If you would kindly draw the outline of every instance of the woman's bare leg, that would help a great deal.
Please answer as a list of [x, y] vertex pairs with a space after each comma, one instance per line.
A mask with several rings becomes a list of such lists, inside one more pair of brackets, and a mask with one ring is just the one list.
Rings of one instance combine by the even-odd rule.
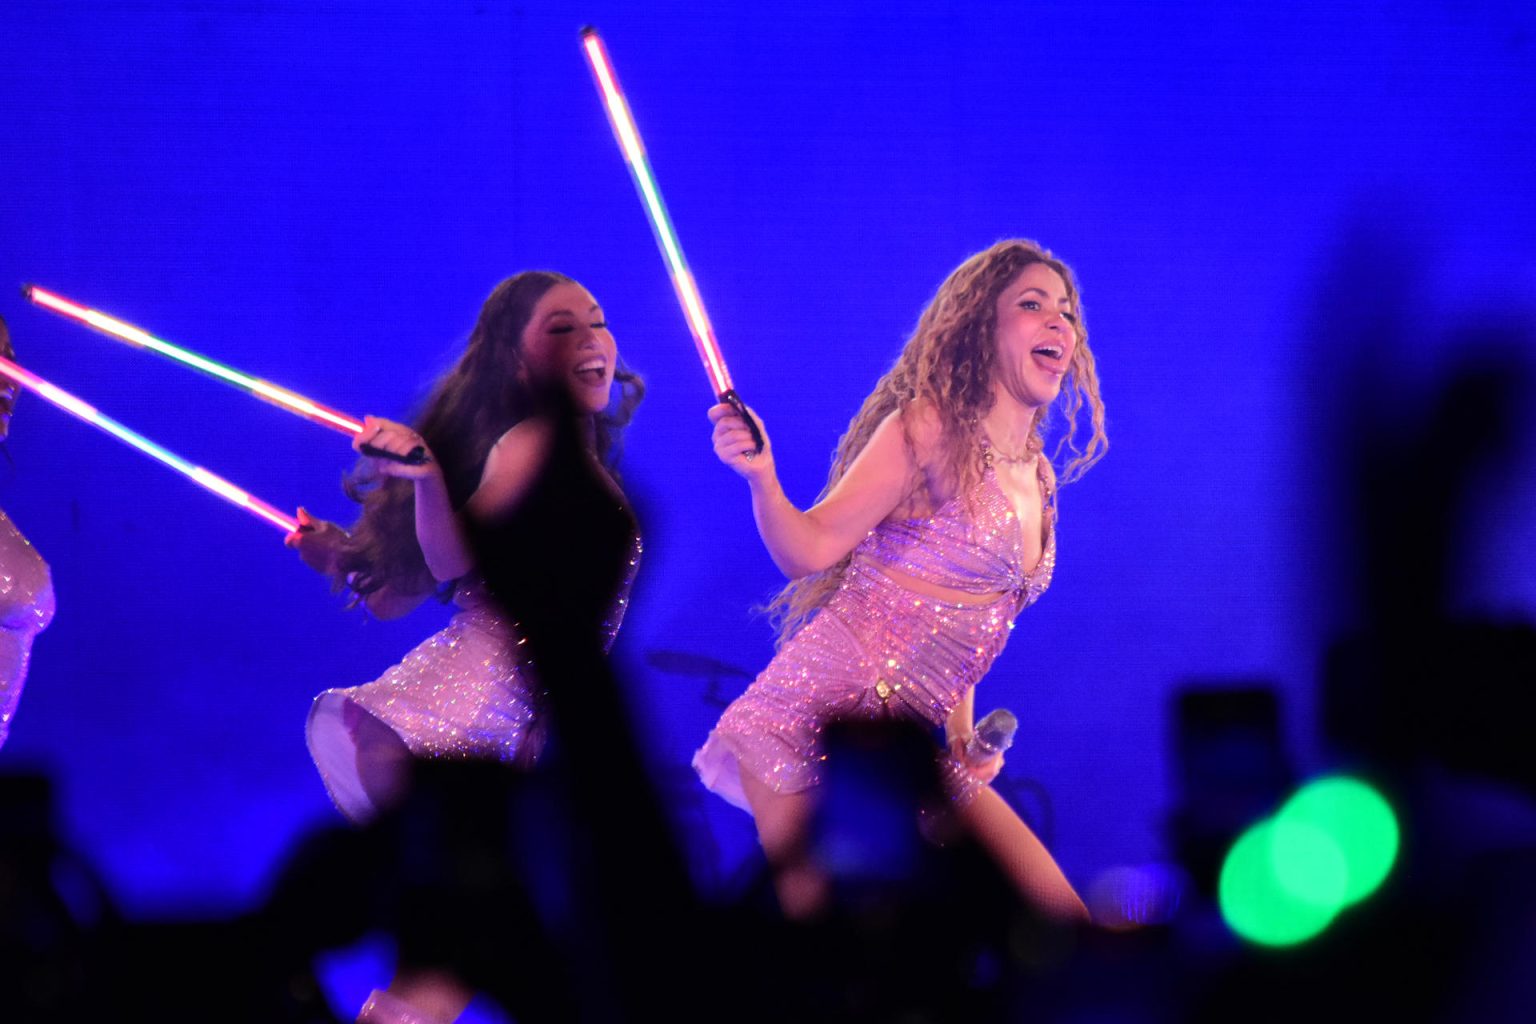
[[[473, 991], [464, 986], [451, 971], [420, 968], [401, 964], [386, 992], [372, 995], [358, 1020], [383, 1024], [416, 1024], [420, 1022], [451, 1022], [464, 1012], [473, 997]], [[358, 775], [367, 797], [379, 811], [386, 810], [399, 802], [408, 784], [413, 756], [402, 739], [384, 723], [356, 704], [347, 708], [346, 722], [355, 742]]]
[[359, 779], [367, 796], [377, 810], [384, 810], [395, 805], [402, 796], [409, 781], [412, 756], [404, 741], [388, 726], [360, 706], [349, 701], [344, 713], [344, 722], [354, 738]]
[[424, 972], [413, 972], [409, 981], [404, 973], [397, 976], [388, 990], [376, 990], [371, 993], [357, 1018], [358, 1024], [451, 1024], [468, 1006], [471, 996], [451, 975], [439, 974], [434, 981]]
[[986, 849], [1016, 887], [1042, 912], [1065, 922], [1089, 923], [1090, 918], [1087, 908], [1051, 855], [1029, 827], [991, 787], [984, 787], [961, 812], [961, 818], [980, 844]]
[[814, 797], [811, 792], [780, 794], [760, 781], [744, 773], [741, 782], [757, 827], [760, 843], [773, 874], [775, 888], [781, 908], [787, 917], [804, 918], [813, 914], [823, 906], [827, 893], [827, 879], [808, 855], [806, 847]]

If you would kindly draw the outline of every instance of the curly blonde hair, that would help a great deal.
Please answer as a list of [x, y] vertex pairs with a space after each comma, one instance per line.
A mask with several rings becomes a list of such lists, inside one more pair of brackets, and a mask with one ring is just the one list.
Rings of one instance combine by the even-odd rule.
[[[1104, 455], [1108, 442], [1097, 374], [1075, 279], [1069, 267], [1034, 241], [1013, 239], [999, 242], [967, 259], [940, 285], [892, 368], [881, 377], [839, 441], [826, 484], [816, 501], [825, 499], [867, 444], [877, 428], [893, 412], [899, 413], [910, 444], [908, 413], [918, 403], [935, 413], [940, 427], [939, 449], [942, 468], [962, 493], [974, 485], [983, 470], [980, 456], [981, 422], [995, 404], [992, 375], [996, 357], [995, 333], [998, 296], [1030, 265], [1042, 262], [1062, 277], [1076, 322], [1077, 342], [1063, 386], [1062, 429], [1053, 460], [1066, 460], [1058, 475], [1061, 483], [1074, 482]], [[851, 560], [851, 552], [833, 567], [789, 582], [767, 606], [781, 646], [812, 618], [835, 591]], [[1044, 451], [1048, 405], [1035, 412], [1028, 444], [1030, 451]], [[1081, 440], [1083, 411], [1087, 409], [1086, 440]]]

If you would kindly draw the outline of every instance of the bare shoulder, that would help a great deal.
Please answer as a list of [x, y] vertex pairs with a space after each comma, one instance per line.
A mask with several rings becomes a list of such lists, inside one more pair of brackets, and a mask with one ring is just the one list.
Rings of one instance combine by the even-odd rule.
[[889, 447], [899, 450], [901, 455], [902, 497], [894, 511], [898, 516], [924, 515], [933, 504], [933, 490], [936, 474], [942, 475], [942, 444], [944, 435], [942, 421], [932, 403], [919, 400], [890, 413], [877, 429], [875, 441], [883, 438]]
[[477, 490], [469, 499], [467, 509], [471, 514], [487, 521], [496, 521], [514, 507], [538, 473], [553, 439], [552, 424], [541, 418], [529, 418], [520, 422], [505, 432], [493, 446], [485, 462]]
[[530, 417], [509, 428], [494, 444], [487, 458], [481, 482], [509, 474], [518, 477], [524, 476], [541, 462], [552, 440], [552, 425], [541, 417]]
[[886, 415], [873, 429], [856, 458], [854, 465], [862, 465], [868, 469], [878, 468], [881, 475], [892, 473], [907, 475], [913, 469], [917, 459], [917, 453], [904, 416], [900, 410], [895, 410]]
[[539, 452], [551, 437], [552, 426], [544, 417], [529, 417], [517, 423], [501, 435], [493, 445], [492, 452], [500, 456], [515, 456], [523, 451]]

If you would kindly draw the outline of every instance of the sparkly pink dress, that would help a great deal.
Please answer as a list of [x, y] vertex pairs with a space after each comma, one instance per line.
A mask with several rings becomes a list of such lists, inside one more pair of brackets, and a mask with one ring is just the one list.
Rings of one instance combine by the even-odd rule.
[[[984, 469], [977, 483], [926, 517], [882, 522], [859, 543], [838, 589], [807, 626], [794, 635], [744, 693], [728, 707], [692, 763], [707, 787], [740, 808], [750, 810], [741, 785], [741, 773], [749, 773], [780, 794], [804, 791], [820, 782], [819, 732], [830, 718], [900, 716], [941, 728], [967, 691], [983, 676], [1004, 646], [1016, 615], [1039, 598], [1050, 584], [1055, 562], [1054, 510], [1044, 475], [1046, 537], [1040, 562], [1030, 570], [1023, 565], [1023, 543], [1017, 514], [996, 481], [990, 454], [983, 444]], [[941, 587], [976, 595], [997, 594], [996, 600], [977, 605], [946, 601], [913, 592], [883, 573], [885, 566]], [[968, 801], [981, 784], [957, 765], [949, 765], [945, 775], [956, 801]]]
[[27, 672], [33, 640], [51, 621], [55, 611], [55, 599], [48, 565], [4, 513], [0, 510], [0, 747], [5, 743], [20, 699]]
[[[458, 610], [446, 628], [424, 641], [375, 681], [360, 686], [324, 691], [313, 701], [306, 728], [308, 747], [332, 800], [347, 818], [363, 823], [378, 812], [359, 776], [355, 727], [361, 714], [371, 715], [394, 731], [417, 758], [490, 758], [531, 765], [543, 743], [538, 721], [540, 692], [519, 649], [522, 642], [482, 585], [471, 583], [460, 585], [453, 598]], [[611, 645], [622, 623], [642, 546], [636, 537], [612, 610], [604, 626], [605, 647]]]

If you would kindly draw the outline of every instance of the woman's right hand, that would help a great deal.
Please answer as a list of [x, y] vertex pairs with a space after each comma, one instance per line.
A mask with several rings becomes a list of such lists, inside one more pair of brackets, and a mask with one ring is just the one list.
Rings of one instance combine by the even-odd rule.
[[426, 459], [419, 463], [409, 463], [388, 458], [370, 457], [372, 470], [380, 475], [410, 479], [421, 479], [442, 471], [422, 438], [409, 426], [379, 417], [364, 416], [363, 430], [354, 437], [352, 447], [361, 454], [364, 445], [399, 456], [406, 456], [418, 448], [425, 452]]
[[324, 576], [336, 576], [339, 559], [348, 535], [346, 531], [335, 523], [314, 518], [301, 506], [297, 511], [298, 529], [285, 537], [284, 545], [296, 550], [304, 563]]
[[748, 412], [756, 421], [762, 433], [763, 447], [761, 452], [754, 451], [756, 443], [747, 424], [731, 404], [719, 403], [708, 410], [709, 419], [714, 423], [713, 444], [716, 455], [725, 464], [749, 481], [774, 475], [774, 462], [771, 442], [758, 414], [749, 408]]

